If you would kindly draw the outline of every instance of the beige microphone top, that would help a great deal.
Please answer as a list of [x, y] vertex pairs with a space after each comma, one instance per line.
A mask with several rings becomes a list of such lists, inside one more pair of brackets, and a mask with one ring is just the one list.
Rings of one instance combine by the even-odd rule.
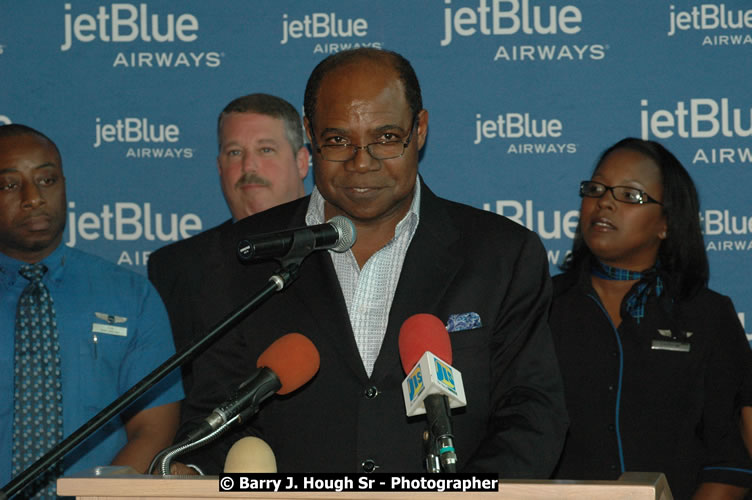
[[277, 473], [276, 460], [273, 452], [267, 443], [261, 439], [256, 437], [244, 437], [233, 444], [226, 457], [224, 468], [224, 473]]

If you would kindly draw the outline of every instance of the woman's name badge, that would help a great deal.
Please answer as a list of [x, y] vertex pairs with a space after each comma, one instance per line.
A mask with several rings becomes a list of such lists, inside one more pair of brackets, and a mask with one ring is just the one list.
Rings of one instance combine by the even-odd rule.
[[690, 344], [688, 343], [675, 341], [653, 340], [651, 347], [654, 350], [665, 350], [681, 352], [690, 352]]
[[[651, 349], [656, 350], [666, 350], [678, 352], [689, 352], [691, 347], [690, 343], [677, 340], [672, 334], [671, 330], [658, 329], [658, 333], [663, 336], [672, 339], [670, 340], [656, 339], [652, 340]], [[683, 332], [684, 338], [688, 338], [692, 336], [692, 332]]]

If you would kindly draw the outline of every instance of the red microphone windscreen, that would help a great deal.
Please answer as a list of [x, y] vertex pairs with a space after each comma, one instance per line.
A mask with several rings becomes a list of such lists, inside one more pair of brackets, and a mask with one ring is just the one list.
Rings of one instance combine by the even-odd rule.
[[282, 385], [277, 394], [284, 395], [297, 389], [310, 380], [319, 370], [320, 360], [319, 354], [313, 343], [306, 337], [298, 333], [290, 333], [281, 337], [271, 344], [259, 357], [257, 361], [257, 367], [266, 367], [272, 370], [280, 380]]
[[428, 350], [451, 366], [452, 360], [452, 350], [448, 332], [440, 319], [432, 314], [420, 313], [409, 317], [400, 328], [398, 343], [401, 361], [405, 373], [409, 373], [424, 353]]

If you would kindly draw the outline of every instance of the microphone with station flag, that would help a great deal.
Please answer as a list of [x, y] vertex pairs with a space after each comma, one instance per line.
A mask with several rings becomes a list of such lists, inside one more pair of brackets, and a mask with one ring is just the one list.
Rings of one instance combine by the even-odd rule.
[[284, 257], [290, 252], [296, 240], [303, 240], [309, 251], [329, 249], [342, 253], [352, 247], [356, 240], [356, 232], [355, 227], [351, 220], [343, 216], [334, 216], [327, 223], [284, 230], [275, 232], [249, 236], [241, 240], [238, 245], [238, 256], [240, 260], [245, 262], [258, 259], [264, 259]]
[[[428, 422], [429, 444], [427, 451], [435, 450], [438, 455], [440, 466], [444, 472], [456, 472], [457, 457], [455, 452], [450, 409], [465, 406], [466, 402], [461, 373], [451, 366], [452, 356], [451, 345], [448, 332], [439, 318], [430, 314], [415, 314], [406, 320], [400, 328], [398, 345], [403, 368], [407, 374], [402, 386], [407, 416], [426, 414]], [[432, 467], [430, 453], [426, 453], [427, 470], [439, 472]]]
[[319, 354], [316, 348], [308, 338], [298, 333], [290, 333], [281, 337], [271, 344], [259, 357], [256, 364], [257, 368], [251, 376], [241, 384], [231, 397], [212, 411], [202, 424], [187, 436], [187, 440], [193, 440], [208, 434], [226, 424], [237, 416], [239, 421], [249, 418], [257, 412], [261, 403], [275, 393], [285, 395], [299, 388], [311, 379], [318, 372], [320, 361]]

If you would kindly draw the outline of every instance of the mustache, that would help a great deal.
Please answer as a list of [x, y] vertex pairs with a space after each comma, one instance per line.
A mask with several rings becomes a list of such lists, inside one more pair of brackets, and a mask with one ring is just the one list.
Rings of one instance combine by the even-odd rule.
[[252, 184], [264, 186], [270, 186], [271, 183], [266, 179], [252, 172], [248, 172], [243, 175], [236, 183], [235, 187], [238, 188], [248, 184]]

